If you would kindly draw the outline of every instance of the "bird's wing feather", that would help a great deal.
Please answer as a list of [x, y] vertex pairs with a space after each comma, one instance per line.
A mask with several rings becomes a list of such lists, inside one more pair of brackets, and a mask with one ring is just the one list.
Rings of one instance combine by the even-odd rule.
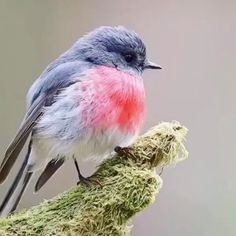
[[[5, 180], [17, 158], [34, 126], [36, 121], [43, 113], [43, 106], [50, 106], [54, 101], [54, 97], [60, 93], [64, 88], [69, 86], [79, 81], [78, 80], [79, 76], [77, 76], [73, 79], [74, 74], [81, 74], [81, 66], [80, 63], [71, 62], [57, 65], [54, 69], [44, 73], [42, 75], [39, 79], [35, 81], [28, 93], [28, 110], [20, 128], [15, 137], [7, 149], [5, 156], [0, 166], [0, 184]], [[84, 65], [82, 67], [85, 68]]]
[[64, 163], [64, 159], [60, 158], [62, 159], [52, 160], [51, 160], [47, 165], [42, 173], [38, 179], [35, 186], [35, 192], [39, 191], [41, 188], [50, 178], [63, 164]]
[[0, 184], [4, 181], [12, 167], [15, 162], [27, 139], [30, 133], [31, 132], [35, 122], [37, 119], [42, 113], [42, 108], [44, 104], [44, 99], [39, 99], [30, 109], [22, 123], [22, 124], [15, 137], [10, 144], [6, 151], [5, 156], [1, 164], [0, 169]]

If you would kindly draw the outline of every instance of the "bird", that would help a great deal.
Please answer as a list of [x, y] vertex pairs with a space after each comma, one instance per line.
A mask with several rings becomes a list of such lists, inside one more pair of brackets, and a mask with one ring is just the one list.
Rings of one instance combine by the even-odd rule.
[[81, 174], [77, 160], [87, 160], [92, 157], [101, 160], [108, 157], [116, 147], [124, 147], [132, 143], [139, 134], [145, 119], [145, 92], [142, 74], [146, 69], [161, 69], [161, 66], [150, 61], [146, 55], [146, 48], [144, 43], [137, 33], [122, 26], [100, 26], [77, 40], [69, 49], [48, 65], [42, 73], [31, 86], [27, 94], [26, 114], [15, 137], [6, 150], [4, 158], [0, 166], [0, 184], [4, 182], [11, 170], [24, 145], [28, 143], [27, 153], [22, 162], [21, 166], [0, 207], [0, 215], [5, 216], [15, 211], [22, 196], [33, 174], [37, 171], [42, 171], [35, 185], [35, 193], [39, 190], [63, 164], [68, 159], [73, 158], [79, 174], [80, 181], [87, 181], [86, 177]]

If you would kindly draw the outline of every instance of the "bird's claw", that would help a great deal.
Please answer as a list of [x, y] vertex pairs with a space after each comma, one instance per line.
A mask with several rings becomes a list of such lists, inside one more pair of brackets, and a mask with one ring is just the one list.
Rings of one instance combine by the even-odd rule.
[[134, 158], [135, 158], [134, 154], [131, 152], [133, 151], [132, 148], [128, 147], [123, 147], [117, 146], [117, 148], [116, 146], [114, 150], [117, 154], [126, 156], [130, 156]]
[[81, 185], [79, 184], [86, 185], [88, 187], [92, 187], [92, 185], [99, 186], [101, 188], [102, 188], [102, 184], [97, 180], [93, 177], [92, 176], [85, 178], [87, 177], [80, 176], [80, 179], [77, 183], [77, 185]]

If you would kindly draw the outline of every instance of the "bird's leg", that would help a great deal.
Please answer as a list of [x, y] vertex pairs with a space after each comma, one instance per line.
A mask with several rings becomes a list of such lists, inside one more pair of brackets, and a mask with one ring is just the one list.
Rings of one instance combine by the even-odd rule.
[[116, 146], [114, 150], [114, 151], [120, 155], [130, 156], [134, 158], [135, 158], [134, 154], [132, 153], [132, 149], [129, 147], [124, 147]]
[[80, 181], [77, 182], [77, 186], [80, 182], [82, 178], [83, 180], [85, 177], [84, 178], [80, 171], [78, 163], [75, 157], [73, 156], [74, 163], [77, 171], [78, 175]]
[[85, 177], [81, 174], [78, 163], [75, 157], [73, 156], [74, 163], [78, 174], [79, 180], [77, 183], [77, 185], [82, 184], [86, 184], [84, 185], [90, 186], [91, 184], [95, 184], [100, 186], [101, 188], [102, 186], [97, 180], [90, 176], [91, 177]]

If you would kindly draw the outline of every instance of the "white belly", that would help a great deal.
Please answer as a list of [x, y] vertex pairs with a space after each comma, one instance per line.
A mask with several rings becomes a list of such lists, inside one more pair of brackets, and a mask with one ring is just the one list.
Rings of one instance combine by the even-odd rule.
[[70, 158], [74, 156], [78, 159], [87, 159], [92, 158], [98, 162], [110, 156], [116, 146], [124, 147], [129, 145], [135, 140], [136, 136], [127, 134], [122, 134], [117, 128], [112, 130], [106, 131], [100, 134], [96, 134], [88, 130], [88, 134], [82, 139], [81, 138], [77, 140], [75, 139], [71, 140], [53, 139], [38, 137], [37, 136], [33, 138], [32, 150], [29, 162], [32, 166], [33, 170], [44, 168], [47, 163], [52, 159], [65, 158]]

